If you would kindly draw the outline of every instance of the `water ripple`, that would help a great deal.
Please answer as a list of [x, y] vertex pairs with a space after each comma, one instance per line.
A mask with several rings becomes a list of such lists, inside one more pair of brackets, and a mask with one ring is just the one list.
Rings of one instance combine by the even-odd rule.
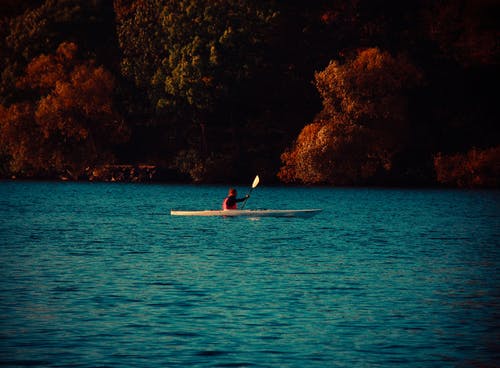
[[500, 244], [498, 239], [500, 198], [499, 192], [304, 188], [258, 188], [251, 197], [255, 207], [302, 208], [324, 206], [326, 211], [311, 219], [274, 219], [174, 218], [167, 215], [171, 207], [211, 208], [212, 199], [225, 195], [227, 188], [218, 187], [0, 182], [0, 364], [5, 366], [84, 367], [108, 366], [163, 367], [205, 366], [210, 367], [420, 367], [495, 366], [500, 359], [500, 290]]

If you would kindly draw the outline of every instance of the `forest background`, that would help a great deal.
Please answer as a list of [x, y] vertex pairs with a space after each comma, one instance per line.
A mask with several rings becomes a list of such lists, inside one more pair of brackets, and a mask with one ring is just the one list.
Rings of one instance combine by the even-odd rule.
[[268, 182], [339, 185], [443, 185], [465, 187], [500, 187], [500, 141], [498, 132], [499, 38], [500, 1], [494, 0], [267, 0], [60, 0], [30, 1], [1, 0], [0, 11], [0, 177], [84, 180], [146, 180], [249, 183], [256, 173]]

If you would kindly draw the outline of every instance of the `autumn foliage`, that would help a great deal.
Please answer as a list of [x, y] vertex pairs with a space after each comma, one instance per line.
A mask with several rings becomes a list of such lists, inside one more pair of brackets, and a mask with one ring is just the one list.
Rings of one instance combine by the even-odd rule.
[[376, 48], [361, 50], [352, 58], [341, 64], [333, 60], [324, 70], [315, 74], [315, 85], [323, 101], [323, 110], [318, 116], [316, 122], [306, 126], [299, 135], [293, 148], [282, 155], [283, 166], [278, 175], [283, 181], [298, 181], [306, 183], [354, 184], [366, 182], [381, 169], [387, 171], [391, 169], [393, 157], [408, 138], [408, 123], [407, 100], [403, 93], [418, 84], [421, 79], [420, 72], [403, 57], [395, 57]]
[[82, 61], [77, 58], [77, 46], [73, 43], [62, 43], [54, 55], [42, 55], [34, 59], [27, 67], [25, 73], [18, 83], [19, 88], [31, 91], [35, 97], [33, 102], [16, 103], [7, 108], [3, 106], [0, 117], [0, 139], [5, 151], [11, 158], [11, 167], [13, 172], [31, 175], [46, 171], [75, 178], [83, 174], [88, 167], [103, 162], [108, 162], [113, 159], [109, 149], [114, 145], [125, 141], [128, 136], [128, 130], [122, 119], [113, 109], [114, 78], [103, 67], [97, 66], [91, 61]]
[[41, 167], [45, 164], [43, 158], [44, 154], [43, 138], [38, 125], [34, 119], [34, 106], [29, 103], [20, 103], [12, 105], [8, 109], [0, 104], [0, 146], [2, 151], [0, 153], [7, 156], [10, 170], [13, 173], [26, 172], [31, 175], [39, 173], [35, 168]]
[[433, 2], [432, 6], [424, 12], [424, 18], [427, 22], [427, 28], [430, 38], [435, 41], [443, 54], [453, 58], [465, 66], [488, 64], [495, 64], [498, 51], [498, 2], [493, 0], [463, 0], [459, 1], [441, 1]]
[[464, 187], [468, 188], [473, 187], [500, 187], [500, 146], [483, 150], [473, 148], [465, 154], [444, 155], [440, 153], [434, 157], [434, 164], [438, 182], [450, 186]]
[[500, 51], [498, 46], [500, 2], [496, 0], [381, 1], [365, 0], [265, 1], [239, 0], [43, 0], [0, 1], [0, 177], [99, 179], [99, 167], [107, 167], [102, 176], [126, 181], [133, 176], [117, 174], [126, 168], [155, 167], [155, 180], [187, 180], [197, 182], [241, 182], [257, 173], [267, 182], [287, 182], [336, 185], [493, 185], [496, 173], [494, 155], [482, 149], [499, 146], [498, 119], [500, 112], [496, 91], [500, 82]]

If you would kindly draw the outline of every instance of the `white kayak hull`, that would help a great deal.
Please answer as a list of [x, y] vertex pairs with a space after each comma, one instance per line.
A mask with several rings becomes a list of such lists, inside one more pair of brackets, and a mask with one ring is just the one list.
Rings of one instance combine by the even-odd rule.
[[264, 209], [258, 210], [211, 210], [193, 211], [171, 210], [171, 216], [206, 216], [243, 217], [311, 217], [322, 211], [321, 209], [313, 209], [291, 210], [280, 210]]

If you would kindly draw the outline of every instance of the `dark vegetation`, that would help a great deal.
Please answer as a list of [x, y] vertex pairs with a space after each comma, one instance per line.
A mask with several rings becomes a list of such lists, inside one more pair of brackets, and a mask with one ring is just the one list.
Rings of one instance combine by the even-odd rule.
[[186, 180], [198, 182], [248, 182], [257, 172], [264, 180], [312, 184], [345, 185], [432, 185], [498, 187], [500, 182], [500, 142], [498, 132], [499, 35], [500, 2], [496, 0], [348, 0], [340, 1], [162, 0], [46, 0], [18, 1], [2, 0], [0, 4], [0, 177], [88, 180]]

